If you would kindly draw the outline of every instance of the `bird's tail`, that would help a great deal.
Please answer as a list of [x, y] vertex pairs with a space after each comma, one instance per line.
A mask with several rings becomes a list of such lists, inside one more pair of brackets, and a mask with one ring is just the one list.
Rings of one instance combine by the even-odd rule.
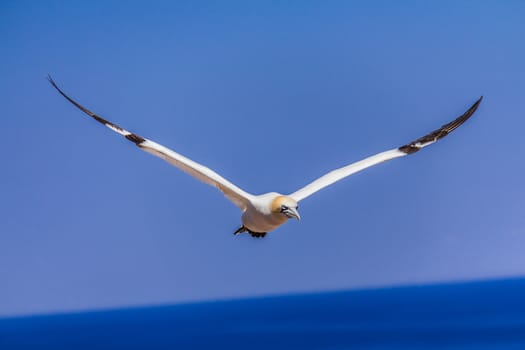
[[235, 234], [233, 235], [238, 235], [244, 232], [247, 232], [248, 231], [244, 225], [243, 225], [233, 233]]

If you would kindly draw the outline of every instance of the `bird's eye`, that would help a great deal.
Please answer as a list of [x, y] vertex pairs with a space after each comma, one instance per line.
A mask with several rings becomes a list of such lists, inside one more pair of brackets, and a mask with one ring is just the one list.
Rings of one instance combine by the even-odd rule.
[[281, 212], [285, 211], [289, 209], [286, 205], [282, 205], [281, 208]]

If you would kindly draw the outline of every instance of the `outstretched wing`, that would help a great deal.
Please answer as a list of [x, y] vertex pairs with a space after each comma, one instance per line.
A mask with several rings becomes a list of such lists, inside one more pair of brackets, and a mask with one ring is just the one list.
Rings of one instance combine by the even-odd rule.
[[299, 201], [328, 186], [342, 179], [367, 168], [388, 160], [412, 154], [427, 146], [432, 144], [444, 137], [461, 125], [474, 114], [482, 99], [481, 96], [465, 113], [453, 121], [430, 133], [414, 141], [400, 147], [383, 152], [369, 157], [341, 168], [332, 171], [314, 181], [290, 195], [294, 200]]
[[48, 80], [57, 91], [70, 102], [82, 111], [115, 132], [123, 136], [143, 150], [161, 158], [196, 178], [206, 183], [219, 189], [229, 199], [242, 210], [245, 210], [248, 203], [253, 196], [239, 188], [212, 170], [177, 153], [157, 143], [130, 132], [113, 123], [102, 118], [81, 105], [67, 95], [61, 90], [49, 75]]

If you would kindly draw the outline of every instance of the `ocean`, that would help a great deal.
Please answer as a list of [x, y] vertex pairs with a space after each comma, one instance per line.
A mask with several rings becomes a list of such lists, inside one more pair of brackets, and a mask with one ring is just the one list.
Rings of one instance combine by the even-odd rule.
[[185, 304], [157, 307], [148, 307], [64, 314], [7, 318], [0, 319], [0, 350], [21, 349], [521, 349], [525, 349], [525, 278], [492, 281], [389, 288], [336, 292], [304, 294]]

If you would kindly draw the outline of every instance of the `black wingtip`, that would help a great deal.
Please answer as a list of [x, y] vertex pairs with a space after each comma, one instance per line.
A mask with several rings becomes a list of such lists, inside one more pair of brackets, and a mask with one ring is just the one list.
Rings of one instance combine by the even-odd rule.
[[75, 105], [77, 104], [68, 97], [70, 96], [68, 96], [59, 88], [57, 84], [51, 76], [50, 74], [47, 74], [46, 79], [59, 93], [71, 102], [75, 104]]
[[442, 126], [442, 127], [408, 144], [402, 146], [397, 149], [406, 154], [412, 154], [418, 151], [426, 146], [435, 142], [446, 136], [460, 126], [472, 116], [475, 112], [479, 106], [484, 96], [481, 96], [467, 111], [457, 118], [451, 122]]
[[475, 104], [477, 108], [478, 105], [479, 107], [479, 105], [482, 101], [484, 98], [484, 97], [482, 94], [478, 100], [477, 100]]
[[477, 101], [464, 113], [464, 116], [468, 116], [467, 119], [476, 111], [483, 99], [484, 98], [482, 94]]
[[477, 101], [472, 105], [471, 109], [473, 109], [473, 112], [476, 110], [482, 101], [484, 97], [482, 94]]
[[48, 73], [47, 79], [50, 83], [62, 96], [79, 109], [88, 115], [92, 117], [101, 123], [106, 124], [112, 124], [101, 118], [94, 113], [92, 112], [88, 109], [81, 105], [70, 97], [63, 91], [58, 86], [56, 83]]
[[448, 133], [452, 131], [456, 128], [460, 126], [462, 124], [467, 120], [475, 113], [483, 99], [483, 94], [465, 113], [452, 122], [443, 126], [443, 128], [445, 128], [449, 127]]
[[103, 118], [92, 112], [88, 109], [81, 105], [77, 102], [64, 93], [57, 85], [48, 73], [47, 79], [58, 92], [71, 103], [79, 109], [100, 123], [111, 128], [112, 129], [122, 135], [127, 139], [138, 145], [139, 145], [147, 140], [136, 134], [127, 131], [121, 127]]
[[55, 87], [56, 87], [56, 83], [55, 82], [51, 76], [50, 74], [46, 74], [48, 75], [45, 77], [47, 81], [53, 85]]

